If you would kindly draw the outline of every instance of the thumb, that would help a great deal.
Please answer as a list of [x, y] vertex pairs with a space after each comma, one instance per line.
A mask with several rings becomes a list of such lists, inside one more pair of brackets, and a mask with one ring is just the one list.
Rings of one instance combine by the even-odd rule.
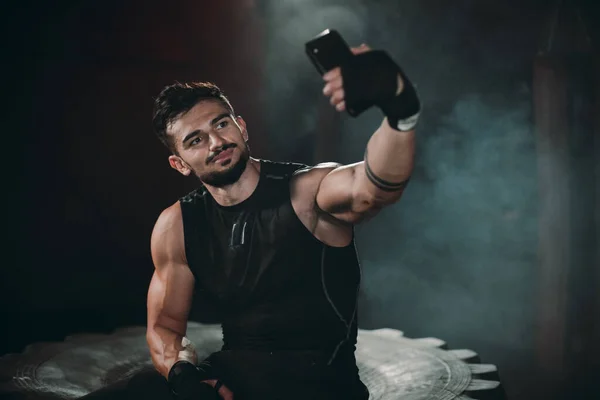
[[358, 47], [352, 47], [351, 50], [354, 55], [361, 54], [371, 50], [371, 49], [368, 45], [364, 44], [362, 44]]

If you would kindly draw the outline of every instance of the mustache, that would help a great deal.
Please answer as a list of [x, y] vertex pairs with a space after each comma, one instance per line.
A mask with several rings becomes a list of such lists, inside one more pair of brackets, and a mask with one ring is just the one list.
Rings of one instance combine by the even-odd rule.
[[228, 149], [237, 147], [238, 146], [234, 143], [230, 143], [224, 145], [215, 152], [210, 154], [209, 155], [206, 160], [206, 164], [208, 164], [216, 157], [224, 151], [228, 150]]

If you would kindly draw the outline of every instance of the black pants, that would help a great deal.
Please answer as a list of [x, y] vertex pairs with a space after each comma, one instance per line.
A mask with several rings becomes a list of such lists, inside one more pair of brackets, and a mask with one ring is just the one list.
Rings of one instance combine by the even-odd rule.
[[[365, 400], [369, 398], [368, 390], [361, 382], [347, 379], [352, 373], [337, 375], [338, 369], [329, 367], [317, 362], [312, 362], [313, 358], [296, 354], [292, 356], [287, 352], [277, 353], [269, 352], [237, 351], [233, 352], [223, 351], [211, 355], [211, 363], [222, 382], [233, 391], [235, 400]], [[139, 372], [130, 379], [121, 381], [83, 397], [86, 400], [178, 400], [172, 394], [165, 378], [151, 367]], [[210, 400], [221, 399], [216, 393], [193, 397], [195, 400]], [[355, 369], [354, 363], [348, 363]]]
[[[82, 397], [79, 399], [93, 400], [175, 400], [165, 378], [161, 375], [153, 368], [148, 368], [136, 373], [133, 377], [118, 382]], [[212, 400], [221, 399], [215, 392], [210, 395], [200, 396], [194, 397], [194, 400]]]

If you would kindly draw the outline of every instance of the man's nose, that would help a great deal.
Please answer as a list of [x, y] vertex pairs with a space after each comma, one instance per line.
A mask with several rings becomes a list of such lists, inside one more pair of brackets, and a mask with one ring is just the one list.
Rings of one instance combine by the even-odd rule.
[[217, 150], [222, 147], [225, 143], [225, 142], [221, 136], [216, 134], [211, 134], [210, 137], [210, 142], [209, 151], [213, 152]]

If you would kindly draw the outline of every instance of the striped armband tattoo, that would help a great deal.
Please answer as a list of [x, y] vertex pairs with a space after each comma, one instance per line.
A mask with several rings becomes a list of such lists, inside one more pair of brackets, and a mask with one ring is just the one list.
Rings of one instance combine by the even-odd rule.
[[400, 191], [404, 189], [410, 180], [410, 177], [404, 181], [398, 182], [390, 182], [383, 179], [379, 177], [373, 172], [368, 163], [368, 153], [369, 152], [365, 151], [364, 163], [366, 175], [369, 180], [378, 188], [382, 190], [387, 192], [391, 192]]

